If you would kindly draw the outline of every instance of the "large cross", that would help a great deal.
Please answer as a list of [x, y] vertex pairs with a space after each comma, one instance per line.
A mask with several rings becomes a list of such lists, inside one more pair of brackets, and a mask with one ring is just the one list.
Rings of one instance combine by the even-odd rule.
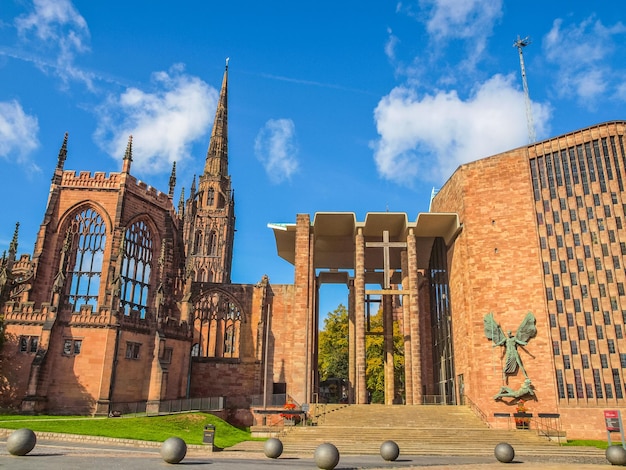
[[391, 287], [390, 282], [390, 248], [403, 248], [407, 246], [406, 242], [389, 242], [389, 231], [384, 229], [383, 234], [383, 242], [366, 242], [366, 247], [374, 247], [372, 248], [383, 247], [383, 260], [384, 280], [384, 284], [383, 289], [388, 289]]

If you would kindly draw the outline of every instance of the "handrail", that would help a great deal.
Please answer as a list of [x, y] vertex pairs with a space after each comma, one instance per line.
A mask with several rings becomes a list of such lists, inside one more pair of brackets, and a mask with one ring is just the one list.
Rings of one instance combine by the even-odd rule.
[[[538, 433], [549, 439], [550, 439], [556, 434], [558, 443], [561, 446], [561, 438], [563, 433], [560, 418], [560, 414], [556, 413], [539, 413], [537, 419], [532, 419], [533, 424], [534, 423]], [[554, 430], [554, 434], [550, 432]]]
[[468, 395], [464, 395], [464, 399], [467, 400], [467, 403], [472, 411], [486, 424], [488, 428], [492, 427], [488, 420], [487, 415], [480, 408]]

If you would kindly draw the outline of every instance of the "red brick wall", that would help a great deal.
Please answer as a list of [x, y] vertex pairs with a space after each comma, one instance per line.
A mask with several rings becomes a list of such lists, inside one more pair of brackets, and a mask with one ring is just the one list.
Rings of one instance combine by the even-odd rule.
[[226, 400], [225, 407], [247, 408], [250, 404], [250, 396], [256, 394], [260, 396], [261, 392], [259, 379], [262, 373], [262, 364], [255, 361], [248, 362], [206, 358], [193, 358], [191, 372], [191, 397], [224, 396]]
[[[436, 212], [458, 212], [463, 229], [448, 253], [450, 269], [450, 291], [452, 308], [455, 367], [457, 375], [464, 374], [465, 395], [477, 404], [488, 417], [492, 417], [494, 412], [515, 412], [510, 405], [492, 398], [502, 387], [503, 350], [494, 347], [484, 334], [483, 317], [490, 312], [505, 331], [512, 330], [514, 334], [528, 311], [533, 312], [537, 321], [537, 336], [531, 340], [525, 351], [518, 349], [527, 372], [535, 387], [537, 401], [526, 404], [529, 412], [557, 412], [550, 332], [548, 324], [542, 272], [527, 156], [524, 148], [462, 166], [446, 184], [435, 198], [432, 210]], [[516, 390], [523, 384], [524, 376], [518, 371], [517, 376], [510, 377], [508, 386]]]
[[35, 356], [34, 352], [19, 353], [19, 339], [21, 335], [39, 337], [41, 329], [37, 326], [33, 325], [21, 325], [18, 327], [7, 329], [5, 336], [5, 341], [2, 350], [2, 357], [0, 360], [0, 407], [18, 407], [27, 390], [30, 367]]

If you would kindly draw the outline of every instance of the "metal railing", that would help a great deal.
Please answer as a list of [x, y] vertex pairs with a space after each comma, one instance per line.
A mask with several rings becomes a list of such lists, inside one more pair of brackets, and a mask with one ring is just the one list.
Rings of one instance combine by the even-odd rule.
[[422, 398], [422, 404], [427, 405], [445, 405], [445, 396], [439, 395], [423, 395]]
[[109, 417], [130, 416], [154, 416], [164, 414], [170, 414], [194, 411], [219, 411], [224, 409], [225, 401], [225, 397], [201, 397], [197, 398], [165, 400], [154, 402], [143, 401], [135, 402], [111, 402]]
[[[284, 406], [287, 402], [288, 394], [272, 394], [267, 396], [267, 406], [274, 407], [280, 406], [280, 407]], [[251, 407], [260, 407], [265, 406], [264, 399], [264, 395], [251, 395]]]
[[487, 427], [491, 428], [491, 426], [488, 420], [487, 416], [483, 411], [476, 403], [471, 400], [469, 396], [465, 395], [464, 396], [465, 400], [467, 404], [470, 408], [481, 420]]
[[552, 440], [556, 437], [559, 445], [561, 445], [561, 439], [567, 440], [562, 429], [560, 418], [560, 414], [556, 413], [539, 413], [537, 418], [532, 421], [536, 429], [538, 434]]
[[201, 398], [195, 398], [172, 400], [167, 400], [159, 402], [159, 413], [162, 414], [175, 413], [187, 411], [218, 411], [224, 409], [224, 397], [205, 397]]

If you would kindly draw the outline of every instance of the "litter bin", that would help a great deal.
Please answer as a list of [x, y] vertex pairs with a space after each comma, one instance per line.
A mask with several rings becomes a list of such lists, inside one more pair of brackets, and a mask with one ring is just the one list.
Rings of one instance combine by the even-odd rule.
[[214, 425], [208, 424], [209, 425], [205, 425], [204, 429], [203, 438], [203, 444], [207, 444], [212, 446], [214, 445], [215, 427]]

